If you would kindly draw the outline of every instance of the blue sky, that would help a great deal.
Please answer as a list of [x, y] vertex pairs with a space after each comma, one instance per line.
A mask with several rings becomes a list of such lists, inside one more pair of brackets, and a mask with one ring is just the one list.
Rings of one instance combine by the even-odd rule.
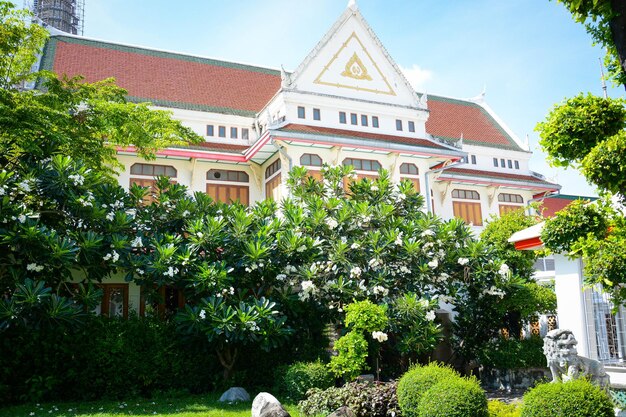
[[[593, 195], [593, 190], [575, 170], [565, 170], [549, 167], [537, 144], [539, 137], [533, 129], [555, 103], [581, 92], [602, 93], [598, 58], [603, 55], [601, 48], [591, 46], [591, 39], [582, 26], [575, 23], [562, 5], [549, 0], [356, 0], [359, 8], [398, 65], [406, 71], [408, 77], [420, 91], [460, 98], [476, 97], [486, 86], [486, 102], [522, 140], [528, 133], [533, 153], [531, 168], [562, 184], [562, 194]], [[183, 0], [177, 2], [161, 0], [86, 0], [84, 34], [88, 37], [249, 63], [276, 68], [282, 65], [288, 70], [294, 70], [331, 26], [347, 5], [347, 0]], [[612, 97], [624, 97], [624, 88], [608, 86]]]

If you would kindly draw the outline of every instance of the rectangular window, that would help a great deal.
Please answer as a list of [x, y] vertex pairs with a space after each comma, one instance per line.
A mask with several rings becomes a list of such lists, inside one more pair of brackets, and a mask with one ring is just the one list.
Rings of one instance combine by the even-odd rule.
[[512, 167], [512, 160], [508, 160], [507, 162], [508, 164], [508, 168], [511, 169], [512, 169], [513, 165]]
[[318, 121], [322, 119], [321, 118], [320, 109], [313, 108], [313, 119]]
[[249, 186], [244, 186], [225, 184], [207, 184], [206, 189], [206, 193], [214, 200], [229, 204], [234, 202], [238, 202], [244, 205], [249, 205]]
[[128, 293], [128, 284], [100, 284], [99, 286], [103, 291], [103, 296], [101, 305], [96, 307], [96, 314], [100, 314], [112, 317], [121, 317], [128, 318], [128, 306], [129, 302]]
[[361, 115], [361, 125], [364, 126], [368, 126], [368, 116], [366, 115]]
[[231, 127], [230, 130], [230, 138], [235, 139], [239, 138], [238, 137], [238, 128], [235, 127]]
[[346, 117], [346, 113], [344, 112], [339, 112], [339, 122], [342, 124], [346, 124], [347, 122]]
[[402, 120], [398, 119], [396, 119], [396, 130], [398, 131], [402, 131], [403, 129], [403, 125]]
[[372, 125], [374, 128], [378, 128], [379, 126], [379, 120], [377, 116], [372, 116]]
[[499, 207], [499, 214], [502, 215], [506, 214], [507, 213], [521, 209], [523, 206], [508, 205], [504, 205], [500, 204]]
[[357, 125], [358, 123], [358, 118], [357, 114], [353, 113], [351, 113], [351, 124], [353, 125]]
[[472, 224], [476, 226], [482, 226], [483, 222], [482, 220], [481, 205], [480, 203], [453, 201], [453, 212], [455, 217], [463, 219], [467, 224]]
[[266, 199], [270, 199], [274, 201], [280, 201], [280, 193], [281, 175], [280, 173], [265, 183], [265, 195]]
[[415, 123], [413, 121], [409, 121], [408, 124], [408, 128], [409, 132], [415, 132]]
[[298, 106], [297, 110], [298, 118], [303, 119], [305, 118], [305, 108], [301, 106]]
[[519, 170], [519, 163], [518, 161], [514, 161], [514, 165], [516, 170]]
[[420, 191], [420, 182], [418, 178], [410, 177], [400, 177], [401, 181], [408, 180], [412, 183], [415, 189], [415, 191], [419, 193]]
[[218, 136], [222, 138], [225, 138], [226, 136], [226, 127], [224, 126], [219, 126], [218, 129]]
[[471, 155], [471, 164], [475, 164], [477, 163], [476, 161], [476, 157], [475, 155]]
[[506, 167], [505, 160], [506, 159], [500, 159], [500, 167], [504, 168]]
[[207, 125], [206, 128], [206, 135], [211, 137], [214, 136], [214, 126], [212, 125]]
[[134, 178], [130, 177], [130, 186], [137, 185], [143, 187], [148, 187], [147, 193], [143, 196], [143, 203], [148, 204], [152, 203], [156, 197], [156, 180], [152, 179], [146, 179]]
[[247, 128], [242, 128], [241, 133], [242, 139], [248, 140], [249, 138], [249, 129]]
[[149, 291], [154, 294], [158, 294], [158, 298], [154, 297], [149, 302], [147, 294], [149, 290], [142, 287], [140, 290], [140, 309], [139, 313], [141, 317], [145, 317], [147, 313], [157, 313], [159, 317], [170, 317], [185, 306], [185, 299], [183, 291], [167, 285], [159, 288], [155, 287], [153, 291]]
[[498, 167], [498, 160], [497, 158], [493, 158], [493, 161], [494, 167]]

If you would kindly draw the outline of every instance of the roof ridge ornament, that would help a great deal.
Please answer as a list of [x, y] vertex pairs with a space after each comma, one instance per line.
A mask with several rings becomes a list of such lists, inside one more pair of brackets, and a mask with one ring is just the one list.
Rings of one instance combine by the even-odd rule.
[[356, 11], [358, 8], [356, 1], [357, 0], [349, 0], [347, 7], [348, 8], [354, 11]]
[[281, 88], [287, 89], [291, 87], [292, 81], [290, 76], [285, 70], [282, 64], [281, 67]]
[[419, 97], [418, 102], [419, 106], [425, 109], [429, 106], [427, 106], [428, 101], [428, 97], [426, 92], [422, 93], [421, 97]]
[[486, 91], [486, 84], [484, 84], [483, 88], [480, 94], [478, 94], [478, 95], [468, 99], [468, 100], [476, 103], [481, 104], [485, 103]]

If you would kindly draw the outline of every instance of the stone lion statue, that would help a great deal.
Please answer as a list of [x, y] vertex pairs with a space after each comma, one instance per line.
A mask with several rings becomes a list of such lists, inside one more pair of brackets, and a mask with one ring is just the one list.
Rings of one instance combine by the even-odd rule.
[[598, 385], [603, 388], [608, 388], [610, 383], [609, 375], [607, 375], [603, 365], [596, 360], [584, 357], [578, 355], [576, 347], [578, 343], [570, 330], [562, 329], [558, 329], [548, 332], [544, 339], [544, 353], [547, 359], [547, 363], [552, 373], [553, 382], [560, 381], [566, 381], [583, 377]]

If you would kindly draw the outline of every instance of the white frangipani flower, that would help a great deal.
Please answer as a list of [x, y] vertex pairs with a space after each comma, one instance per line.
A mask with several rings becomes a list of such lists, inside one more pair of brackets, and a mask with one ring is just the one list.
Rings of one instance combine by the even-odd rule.
[[462, 257], [458, 259], [458, 263], [463, 266], [469, 263], [469, 259], [467, 258], [462, 258]]
[[387, 341], [388, 339], [388, 335], [385, 333], [381, 331], [376, 331], [372, 332], [372, 338], [376, 340], [381, 343]]
[[143, 243], [141, 238], [142, 237], [138, 236], [131, 242], [131, 247], [136, 248], [143, 247]]
[[435, 311], [431, 310], [426, 313], [425, 318], [429, 321], [434, 321], [436, 317]]

